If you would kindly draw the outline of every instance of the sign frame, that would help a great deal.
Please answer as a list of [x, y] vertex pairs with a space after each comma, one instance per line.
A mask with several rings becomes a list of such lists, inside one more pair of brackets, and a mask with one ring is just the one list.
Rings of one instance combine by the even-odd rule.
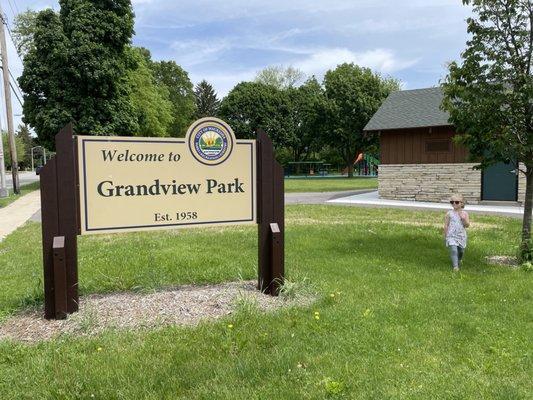
[[[80, 196], [78, 139], [74, 134], [73, 123], [69, 123], [55, 136], [56, 148], [56, 155], [47, 162], [40, 174], [44, 287], [44, 318], [49, 319], [62, 319], [79, 310], [78, 277], [77, 236], [81, 234]], [[256, 133], [255, 146], [256, 157], [255, 168], [255, 212], [258, 229], [258, 290], [266, 294], [277, 296], [284, 282], [285, 269], [284, 264], [284, 175], [282, 166], [275, 160], [272, 142], [267, 134], [259, 128]]]

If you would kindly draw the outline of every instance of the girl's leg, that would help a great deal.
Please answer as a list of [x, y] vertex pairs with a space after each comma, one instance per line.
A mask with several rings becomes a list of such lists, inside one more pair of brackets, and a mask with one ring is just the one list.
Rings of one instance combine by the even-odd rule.
[[449, 248], [450, 257], [452, 264], [453, 269], [458, 269], [459, 267], [459, 261], [458, 246], [450, 245]]
[[463, 247], [457, 246], [458, 250], [458, 258], [459, 264], [461, 263], [463, 258], [464, 252], [465, 249]]

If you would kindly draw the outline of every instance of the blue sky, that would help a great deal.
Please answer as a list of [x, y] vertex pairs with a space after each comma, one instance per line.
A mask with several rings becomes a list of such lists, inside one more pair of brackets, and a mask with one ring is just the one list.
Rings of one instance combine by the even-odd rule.
[[[133, 0], [136, 17], [134, 44], [149, 48], [155, 60], [174, 60], [187, 71], [194, 84], [205, 78], [213, 84], [220, 96], [224, 95], [237, 83], [244, 80], [252, 80], [258, 71], [269, 65], [291, 65], [300, 69], [308, 76], [315, 75], [319, 78], [329, 69], [343, 62], [354, 62], [400, 79], [406, 89], [435, 86], [445, 75], [447, 62], [458, 59], [467, 39], [465, 19], [469, 16], [469, 9], [463, 6], [460, 0], [273, 0], [267, 1], [245, 0]], [[58, 3], [38, 0], [11, 0], [2, 3], [9, 22], [13, 19], [13, 12], [50, 7], [58, 9]], [[20, 75], [22, 64], [12, 49], [11, 68], [14, 75]], [[15, 113], [20, 113], [20, 107], [15, 106]]]

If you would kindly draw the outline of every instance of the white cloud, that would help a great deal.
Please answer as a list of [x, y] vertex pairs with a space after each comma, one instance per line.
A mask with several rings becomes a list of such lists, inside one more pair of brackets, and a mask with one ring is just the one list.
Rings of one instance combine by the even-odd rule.
[[328, 69], [335, 68], [338, 64], [345, 63], [354, 63], [374, 70], [382, 73], [387, 74], [404, 69], [416, 64], [417, 59], [401, 59], [395, 56], [394, 52], [388, 49], [375, 49], [362, 52], [354, 52], [348, 49], [342, 48], [332, 48], [317, 51], [310, 55], [307, 59], [295, 63], [294, 66], [302, 70], [308, 75], [313, 75], [322, 76]]

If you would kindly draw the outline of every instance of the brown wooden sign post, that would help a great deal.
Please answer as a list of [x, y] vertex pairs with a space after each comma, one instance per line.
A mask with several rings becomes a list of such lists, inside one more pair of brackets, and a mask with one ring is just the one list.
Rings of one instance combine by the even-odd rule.
[[[80, 210], [80, 196], [79, 169], [77, 137], [73, 135], [73, 127], [70, 123], [56, 135], [56, 155], [48, 161], [40, 173], [41, 191], [42, 235], [44, 279], [45, 319], [64, 319], [69, 314], [77, 311], [79, 302], [78, 293], [77, 236], [82, 233]], [[264, 131], [258, 130], [256, 143], [257, 165], [256, 169], [258, 241], [258, 289], [269, 295], [278, 295], [284, 278], [284, 192], [283, 169], [274, 158], [272, 142]]]

